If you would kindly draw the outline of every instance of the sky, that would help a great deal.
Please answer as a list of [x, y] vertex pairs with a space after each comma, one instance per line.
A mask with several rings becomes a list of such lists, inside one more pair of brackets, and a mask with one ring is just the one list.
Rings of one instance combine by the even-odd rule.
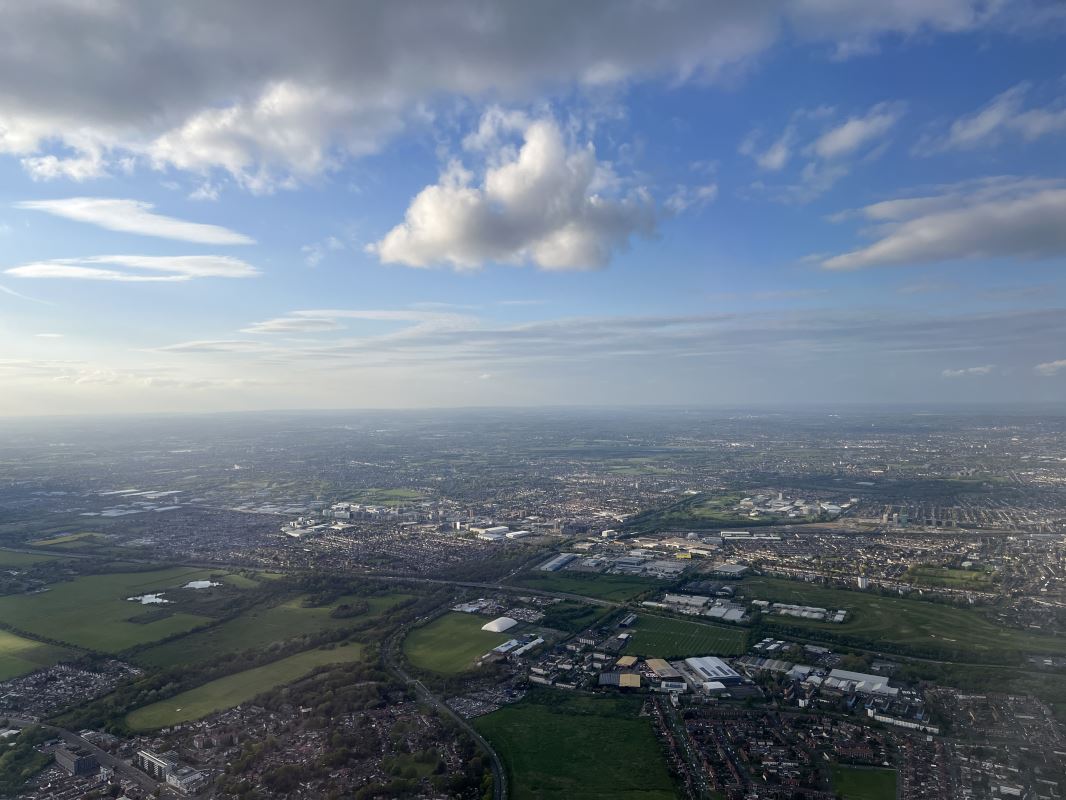
[[0, 415], [472, 406], [1057, 403], [1066, 398], [1066, 8], [1048, 0], [763, 0], [330, 2], [125, 3], [114, 0], [0, 0]]

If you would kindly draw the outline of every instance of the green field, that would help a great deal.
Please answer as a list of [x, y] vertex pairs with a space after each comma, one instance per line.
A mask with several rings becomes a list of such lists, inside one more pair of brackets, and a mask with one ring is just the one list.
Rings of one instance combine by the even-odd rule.
[[159, 702], [135, 710], [127, 716], [126, 722], [133, 730], [151, 730], [201, 718], [215, 712], [239, 705], [273, 688], [295, 681], [320, 666], [357, 660], [362, 655], [362, 644], [352, 643], [334, 648], [309, 650], [262, 666], [223, 677]]
[[208, 629], [148, 649], [136, 655], [135, 660], [143, 665], [163, 667], [204, 663], [213, 660], [221, 654], [261, 648], [306, 634], [315, 634], [325, 630], [347, 628], [367, 619], [380, 615], [411, 596], [402, 594], [392, 594], [366, 598], [369, 608], [367, 614], [345, 618], [335, 618], [329, 614], [335, 606], [354, 599], [350, 597], [341, 597], [332, 605], [320, 607], [305, 607], [302, 598], [293, 598], [273, 606], [253, 608], [238, 617]]
[[493, 633], [481, 630], [481, 626], [492, 620], [487, 617], [459, 612], [449, 612], [426, 625], [413, 629], [406, 637], [403, 644], [405, 656], [416, 667], [437, 673], [454, 674], [473, 668], [475, 659], [512, 638], [512, 634], [517, 628], [505, 633]]
[[537, 570], [519, 575], [514, 582], [519, 585], [538, 590], [569, 593], [619, 602], [628, 600], [639, 594], [662, 586], [663, 582], [652, 579], [626, 576], [567, 572], [544, 572]]
[[92, 532], [81, 532], [72, 534], [65, 534], [54, 537], [33, 541], [29, 543], [33, 546], [40, 547], [83, 547], [101, 542], [103, 539], [98, 533]]
[[143, 606], [125, 599], [132, 596], [180, 587], [188, 581], [210, 577], [211, 571], [184, 567], [176, 567], [162, 570], [94, 575], [51, 585], [44, 592], [0, 597], [0, 619], [18, 629], [85, 648], [114, 653], [138, 644], [150, 642], [185, 631], [209, 621], [206, 617], [176, 612], [169, 616], [149, 623], [134, 623], [127, 620], [159, 606]]
[[40, 563], [57, 560], [62, 557], [57, 555], [24, 553], [7, 550], [0, 550], [0, 566], [5, 567], [25, 567]]
[[906, 577], [918, 585], [987, 591], [993, 590], [994, 573], [988, 571], [945, 568], [928, 565], [914, 565], [908, 571]]
[[833, 608], [846, 608], [850, 618], [843, 624], [821, 623], [787, 617], [767, 617], [772, 623], [809, 628], [814, 636], [821, 631], [858, 637], [874, 646], [883, 641], [903, 648], [934, 649], [960, 652], [978, 660], [982, 657], [1007, 653], [1066, 653], [1066, 639], [1040, 635], [996, 625], [973, 610], [917, 600], [877, 595], [772, 578], [750, 578], [741, 584], [747, 597]]
[[62, 647], [41, 643], [0, 629], [0, 680], [7, 680], [56, 663], [76, 654]]
[[662, 753], [662, 747], [655, 737], [650, 720], [638, 716], [640, 701], [636, 698], [583, 697], [554, 692], [536, 692], [520, 702], [476, 719], [474, 725], [495, 747], [504, 763], [514, 800], [534, 800], [582, 798], [586, 800], [669, 800], [676, 796]]
[[833, 790], [847, 800], [894, 800], [897, 796], [897, 774], [895, 770], [852, 767], [841, 765], [834, 765], [832, 769]]
[[[766, 514], [754, 519], [734, 509], [744, 496], [740, 493], [722, 494], [701, 494], [689, 496], [675, 502], [664, 508], [644, 512], [633, 517], [625, 523], [626, 529], [632, 531], [650, 531], [660, 529], [708, 529], [728, 527], [748, 527], [773, 524], [781, 521], [781, 517]], [[789, 523], [798, 523], [806, 520], [791, 519]]]
[[739, 655], [745, 652], [747, 644], [747, 631], [740, 629], [723, 627], [638, 613], [638, 619], [633, 629], [633, 635], [625, 653], [644, 657], [677, 658], [706, 655], [731, 656]]
[[367, 505], [374, 505], [391, 506], [406, 505], [420, 500], [425, 496], [420, 492], [416, 490], [397, 488], [391, 489], [371, 488], [356, 493], [346, 499], [346, 502], [352, 502]]

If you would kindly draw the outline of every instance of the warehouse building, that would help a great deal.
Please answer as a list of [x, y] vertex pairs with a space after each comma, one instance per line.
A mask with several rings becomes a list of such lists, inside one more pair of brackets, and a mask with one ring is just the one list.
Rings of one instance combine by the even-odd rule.
[[720, 683], [724, 687], [740, 685], [744, 683], [744, 678], [721, 659], [714, 657], [700, 657], [696, 658], [688, 658], [684, 661], [686, 676], [693, 683], [705, 688], [707, 683]]
[[615, 672], [603, 672], [599, 674], [599, 686], [615, 686], [621, 688], [639, 688], [641, 684], [640, 675], [634, 672], [620, 671]]

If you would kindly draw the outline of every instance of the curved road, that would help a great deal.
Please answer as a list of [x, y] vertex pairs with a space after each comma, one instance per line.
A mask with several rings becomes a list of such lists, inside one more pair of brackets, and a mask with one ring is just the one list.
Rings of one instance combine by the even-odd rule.
[[395, 660], [397, 641], [407, 633], [409, 625], [394, 633], [385, 641], [382, 653], [386, 667], [405, 683], [414, 687], [417, 694], [441, 713], [445, 714], [457, 723], [478, 745], [489, 756], [493, 777], [493, 800], [506, 800], [508, 795], [507, 777], [501, 759], [495, 750], [481, 734], [463, 718], [453, 710], [441, 699], [436, 696], [419, 680], [413, 678], [401, 668]]

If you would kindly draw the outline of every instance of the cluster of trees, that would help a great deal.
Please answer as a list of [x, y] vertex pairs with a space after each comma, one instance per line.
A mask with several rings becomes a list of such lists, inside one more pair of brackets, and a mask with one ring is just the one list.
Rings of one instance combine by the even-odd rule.
[[0, 796], [14, 796], [19, 792], [26, 782], [52, 762], [52, 756], [38, 751], [36, 747], [50, 738], [49, 734], [41, 728], [34, 726], [25, 729], [15, 737], [0, 757]]

